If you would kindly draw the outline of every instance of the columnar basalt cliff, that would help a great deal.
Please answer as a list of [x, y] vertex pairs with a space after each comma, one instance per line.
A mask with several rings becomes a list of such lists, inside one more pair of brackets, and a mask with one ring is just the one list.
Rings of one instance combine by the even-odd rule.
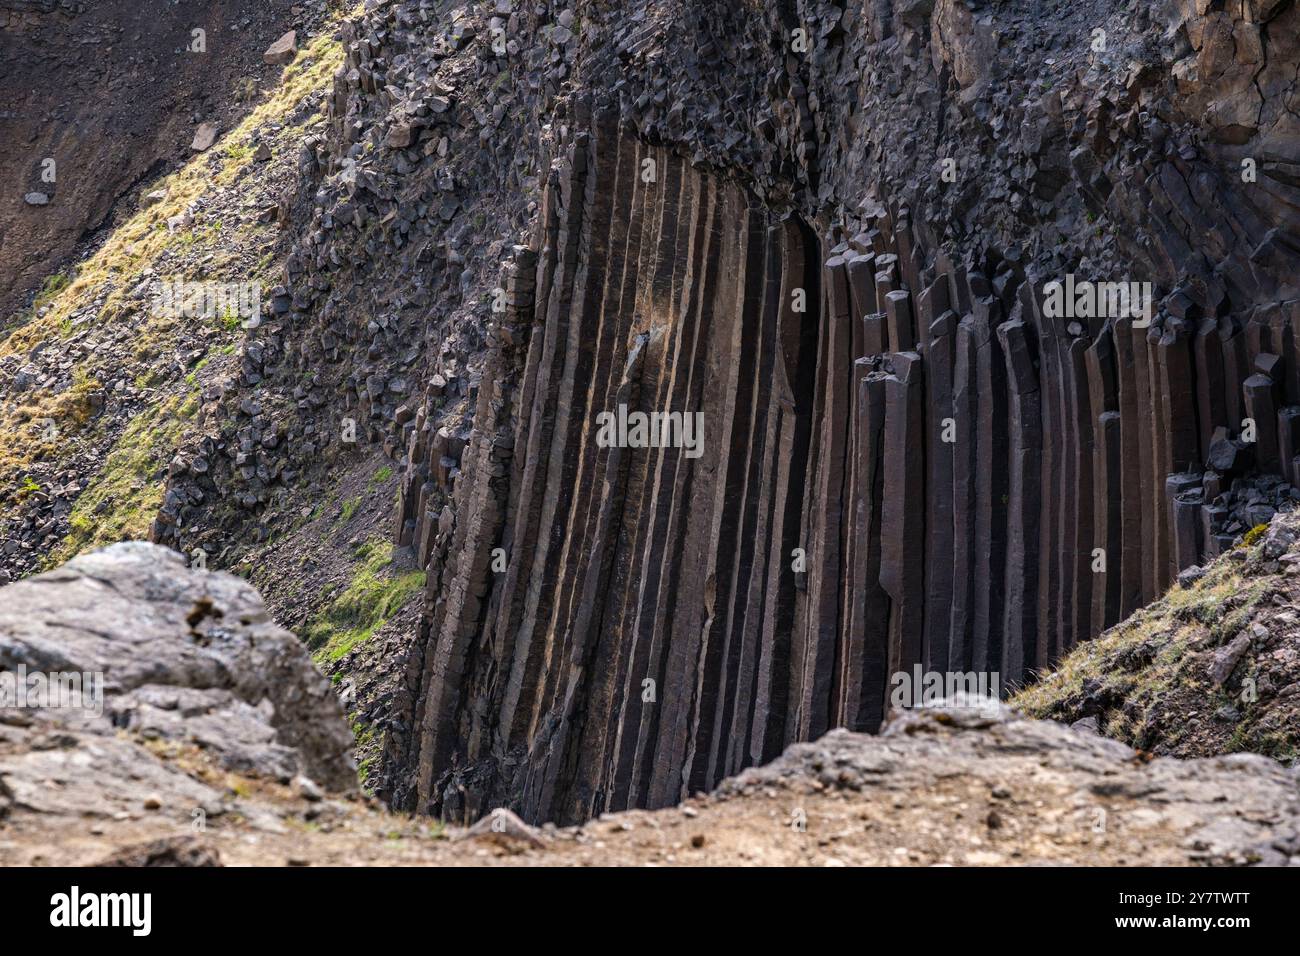
[[[408, 759], [422, 769], [413, 796], [428, 803], [432, 776], [469, 739], [471, 760], [490, 759], [520, 787], [532, 816], [584, 816], [606, 799], [624, 806], [675, 801], [687, 776], [699, 787], [786, 744], [789, 633], [798, 590], [787, 557], [798, 545], [812, 427], [818, 313], [816, 242], [795, 220], [780, 221], [735, 183], [700, 173], [679, 157], [619, 134], [611, 117], [579, 136], [548, 182], [537, 251], [520, 250], [479, 399], [474, 439], [465, 455], [455, 519], [421, 506], [419, 479], [443, 459], [435, 443], [414, 442], [401, 531], [431, 563], [429, 636], [423, 655], [414, 655], [412, 679], [421, 690]], [[672, 409], [703, 412], [703, 456], [691, 459], [682, 449], [601, 447], [593, 421], [601, 411], [620, 407], [643, 413]], [[793, 306], [795, 289], [809, 291], [810, 309]], [[661, 700], [684, 701], [665, 718]]]
[[[383, 758], [367, 781], [395, 806], [465, 820], [504, 804], [531, 821], [577, 821], [611, 808], [667, 805], [836, 727], [876, 732], [899, 673], [974, 674], [1006, 692], [1163, 593], [1183, 570], [1211, 559], [1300, 496], [1300, 4], [1293, 0], [869, 0], [545, 0], [460, 6], [449, 0], [377, 0], [302, 47], [278, 97], [190, 172], [167, 218], [143, 205], [120, 257], [81, 277], [76, 308], [46, 309], [5, 340], [0, 387], [24, 429], [49, 416], [71, 435], [14, 464], [0, 574], [28, 574], [57, 538], [72, 552], [121, 528], [140, 528], [201, 564], [250, 570], [276, 613], [307, 636], [341, 685], [376, 677], [350, 715]], [[209, 330], [178, 320], [161, 388], [130, 335], [169, 273], [201, 280], [213, 264], [223, 281], [272, 275], [257, 323], [228, 323], [206, 369]], [[223, 223], [249, 221], [221, 263], [209, 262]], [[14, 32], [52, 4], [0, 3]], [[70, 400], [22, 407], [35, 384]]]
[[0, 863], [237, 864], [1280, 864], [1300, 858], [1300, 509], [1300, 0], [287, 0], [0, 1], [1, 90], [14, 94], [0, 116], [0, 579]]
[[[1087, 26], [1113, 30], [1108, 9], [1069, 14], [1043, 60], [1068, 87], [1044, 92], [1020, 65], [990, 67], [992, 51], [1028, 34], [976, 5], [943, 2], [834, 13], [817, 32], [811, 10], [698, 14], [689, 30], [630, 28], [617, 34], [622, 59], [637, 58], [646, 92], [577, 99], [529, 246], [517, 249], [505, 286], [509, 305], [494, 321], [473, 432], [465, 446], [425, 414], [413, 422], [397, 535], [429, 569], [428, 604], [390, 737], [385, 793], [399, 806], [466, 818], [506, 802], [530, 820], [576, 820], [613, 808], [665, 805], [835, 726], [875, 731], [887, 705], [892, 674], [914, 670], [988, 673], [1012, 687], [1166, 590], [1181, 569], [1208, 559], [1290, 501], [1300, 459], [1300, 289], [1296, 283], [1296, 6], [1284, 3], [1222, 11], [1170, 5], [1164, 28], [1142, 18], [1107, 42], [1133, 59], [1118, 79], [1097, 79], [1111, 64], [1088, 59]], [[682, 79], [665, 64], [698, 64], [714, 41], [746, 51], [736, 90], [767, 66], [792, 106], [734, 136], [731, 164], [709, 151], [729, 137], [700, 120], [683, 130], [681, 109], [708, 83], [689, 68]], [[597, 415], [620, 408], [702, 414], [703, 456], [679, 448], [602, 447]], [[906, 103], [936, 117], [934, 141], [881, 142]], [[892, 76], [863, 97], [864, 117], [836, 85], [863, 63]], [[790, 27], [821, 37], [806, 58], [787, 52]], [[1135, 283], [1131, 299], [1107, 291], [1106, 282]]]

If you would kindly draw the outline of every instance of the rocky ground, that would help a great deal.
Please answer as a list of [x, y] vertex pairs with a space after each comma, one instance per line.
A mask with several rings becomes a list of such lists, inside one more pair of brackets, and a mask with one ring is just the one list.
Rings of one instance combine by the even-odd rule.
[[123, 543], [0, 590], [0, 664], [5, 670], [103, 672], [102, 712], [24, 706], [0, 708], [0, 864], [295, 865], [980, 865], [1013, 864], [1281, 865], [1300, 859], [1300, 798], [1295, 773], [1262, 756], [1240, 755], [1190, 760], [1158, 758], [1056, 722], [1028, 720], [991, 701], [896, 715], [879, 737], [835, 731], [668, 810], [610, 813], [576, 828], [530, 827], [503, 810], [464, 828], [386, 811], [359, 795], [351, 764], [351, 735], [336, 700], [298, 642], [272, 622], [254, 589], [232, 575], [188, 569], [176, 554], [151, 545]]

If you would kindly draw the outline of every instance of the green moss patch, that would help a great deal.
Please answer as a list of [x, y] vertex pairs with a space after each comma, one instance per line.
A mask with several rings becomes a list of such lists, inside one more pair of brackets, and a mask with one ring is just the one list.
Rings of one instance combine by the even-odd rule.
[[319, 663], [336, 661], [367, 640], [413, 596], [424, 587], [426, 579], [424, 571], [402, 571], [392, 567], [392, 544], [373, 539], [359, 548], [357, 554], [358, 561], [352, 580], [342, 591], [331, 597], [325, 609], [310, 620], [300, 634]]

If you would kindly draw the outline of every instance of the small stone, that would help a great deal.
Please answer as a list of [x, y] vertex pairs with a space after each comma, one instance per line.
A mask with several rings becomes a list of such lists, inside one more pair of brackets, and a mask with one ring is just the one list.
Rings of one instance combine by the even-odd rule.
[[293, 786], [300, 797], [310, 802], [318, 802], [322, 800], [324, 795], [318, 785], [309, 778], [303, 775], [299, 775], [293, 779]]
[[218, 125], [206, 121], [197, 128], [191, 146], [191, 151], [202, 152], [210, 148], [215, 143], [218, 133]]
[[296, 31], [291, 30], [283, 35], [267, 48], [263, 55], [264, 62], [269, 65], [282, 65], [291, 62], [295, 57], [298, 49], [296, 39]]
[[396, 148], [403, 148], [410, 145], [413, 138], [413, 127], [408, 123], [403, 123], [399, 122], [394, 124], [389, 130], [385, 141], [386, 145]]
[[30, 192], [25, 195], [24, 200], [28, 205], [37, 206], [43, 206], [49, 204], [49, 196], [41, 192]]
[[1218, 687], [1225, 683], [1231, 675], [1238, 662], [1250, 645], [1251, 636], [1244, 632], [1239, 634], [1227, 645], [1216, 652], [1210, 668], [1210, 677], [1214, 686]]
[[501, 843], [517, 842], [536, 848], [544, 847], [545, 843], [537, 830], [529, 825], [507, 808], [501, 807], [495, 809], [472, 826], [461, 837], [462, 839], [475, 838], [489, 838]]
[[1096, 735], [1100, 733], [1097, 716], [1087, 716], [1070, 724], [1071, 728], [1077, 731]]

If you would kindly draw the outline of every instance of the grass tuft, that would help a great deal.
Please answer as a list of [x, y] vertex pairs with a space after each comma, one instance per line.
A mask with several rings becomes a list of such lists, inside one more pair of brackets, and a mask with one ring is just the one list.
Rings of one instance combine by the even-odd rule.
[[329, 601], [328, 605], [303, 628], [300, 634], [319, 663], [334, 662], [367, 640], [415, 594], [425, 586], [426, 576], [423, 571], [397, 571], [391, 568], [393, 547], [390, 542], [371, 540], [357, 550], [358, 563], [351, 583]]

